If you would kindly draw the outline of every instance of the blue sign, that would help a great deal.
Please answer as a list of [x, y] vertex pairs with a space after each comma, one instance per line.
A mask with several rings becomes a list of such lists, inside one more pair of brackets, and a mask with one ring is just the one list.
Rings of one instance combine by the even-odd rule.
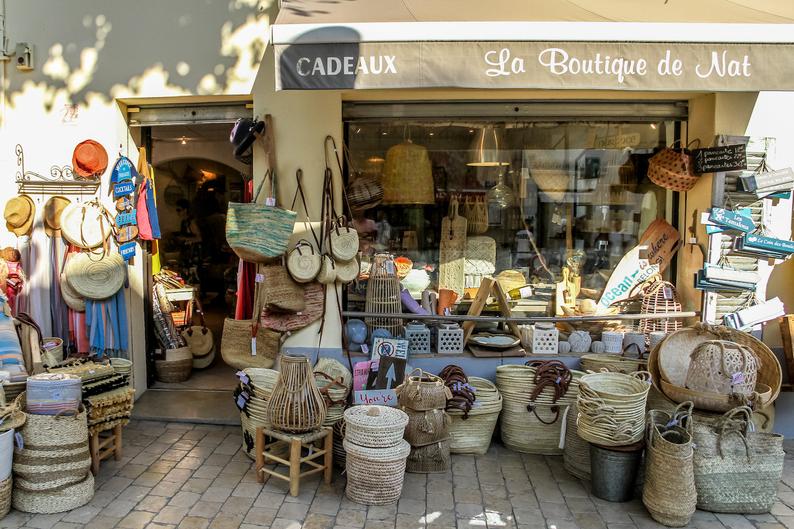
[[754, 249], [762, 251], [767, 251], [787, 255], [794, 253], [794, 241], [778, 239], [770, 237], [754, 234], [749, 234], [745, 236], [743, 245], [744, 249]]
[[135, 184], [131, 181], [126, 181], [115, 184], [113, 190], [114, 194], [114, 198], [118, 198], [132, 194], [135, 190]]
[[136, 253], [136, 242], [128, 242], [120, 245], [119, 248], [120, 255], [124, 258], [125, 261], [128, 261], [134, 257]]
[[138, 175], [137, 171], [131, 161], [126, 156], [120, 156], [114, 166], [111, 177], [111, 182], [116, 183], [131, 180]]
[[134, 225], [137, 223], [136, 214], [136, 210], [133, 209], [131, 212], [126, 212], [118, 213], [115, 218], [117, 227], [121, 227], [127, 225]]
[[755, 230], [755, 226], [751, 218], [733, 211], [715, 207], [710, 210], [709, 221], [724, 227], [730, 230], [734, 230], [746, 233], [751, 232]]

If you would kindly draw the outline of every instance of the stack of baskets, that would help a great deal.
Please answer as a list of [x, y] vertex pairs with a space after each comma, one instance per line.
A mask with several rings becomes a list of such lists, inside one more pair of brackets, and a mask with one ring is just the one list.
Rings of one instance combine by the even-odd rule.
[[18, 400], [6, 406], [0, 407], [0, 450], [0, 519], [6, 516], [10, 510], [11, 506], [12, 490], [12, 467], [14, 447], [14, 440], [15, 430], [19, 430], [26, 421], [26, 414], [20, 410]]
[[405, 440], [409, 442], [412, 448], [406, 466], [406, 471], [419, 473], [446, 472], [450, 465], [449, 418], [445, 410], [451, 394], [441, 378], [417, 369], [418, 375], [410, 375], [397, 389], [399, 406], [407, 415], [409, 420], [405, 432]]
[[577, 423], [578, 413], [578, 406], [575, 402], [567, 411], [566, 420], [566, 428], [563, 453], [563, 458], [564, 468], [572, 475], [581, 479], [589, 480], [591, 475], [590, 454], [590, 450], [589, 443], [579, 436]]
[[501, 433], [504, 444], [513, 451], [545, 455], [562, 455], [561, 442], [561, 432], [566, 409], [575, 404], [582, 372], [568, 370], [561, 361], [553, 361], [528, 362], [529, 365], [499, 365], [496, 370], [496, 385], [503, 398], [503, 405], [501, 415]]
[[578, 435], [588, 442], [607, 447], [625, 446], [642, 441], [644, 434], [647, 397], [650, 386], [647, 380], [648, 372], [638, 372], [631, 375], [620, 373], [603, 372], [587, 374], [581, 378], [577, 403], [579, 411], [578, 416]]
[[326, 402], [327, 410], [323, 426], [332, 427], [338, 422], [342, 420], [352, 386], [352, 373], [343, 364], [331, 358], [323, 357], [318, 360], [314, 368], [314, 374], [315, 382]]
[[[94, 478], [90, 471], [91, 459], [88, 444], [88, 427], [85, 407], [80, 406], [79, 412], [72, 415], [28, 415], [25, 423], [20, 430], [23, 441], [22, 448], [17, 448], [14, 453], [13, 468], [14, 475], [12, 504], [15, 509], [31, 513], [57, 513], [75, 509], [89, 502], [94, 496]], [[23, 410], [27, 406], [24, 393], [19, 396], [18, 403]]]
[[113, 368], [115, 373], [120, 375], [124, 375], [128, 377], [128, 385], [131, 385], [132, 377], [132, 370], [133, 362], [130, 360], [122, 358], [111, 358], [110, 363]]
[[243, 450], [250, 458], [255, 459], [254, 445], [257, 426], [265, 428], [269, 426], [267, 419], [267, 405], [278, 378], [278, 372], [274, 370], [265, 368], [245, 368], [244, 372], [249, 378], [250, 397], [240, 415], [243, 439]]
[[407, 458], [410, 451], [410, 444], [403, 439], [405, 428], [408, 423], [408, 416], [400, 410], [383, 406], [356, 406], [346, 410], [344, 415], [345, 425], [345, 438], [343, 444], [346, 455], [346, 472], [347, 476], [346, 495], [351, 501], [367, 505], [386, 505], [396, 503], [401, 495]]
[[449, 428], [450, 448], [451, 453], [483, 455], [487, 452], [502, 408], [502, 397], [494, 384], [486, 379], [478, 377], [468, 377], [468, 383], [474, 392], [476, 399], [472, 408], [468, 413], [458, 409], [447, 408], [447, 413], [451, 420]]

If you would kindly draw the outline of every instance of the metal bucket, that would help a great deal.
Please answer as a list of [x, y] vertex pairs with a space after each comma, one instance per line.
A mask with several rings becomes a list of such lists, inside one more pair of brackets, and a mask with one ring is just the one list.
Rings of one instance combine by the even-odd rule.
[[591, 471], [591, 483], [593, 496], [612, 502], [624, 502], [629, 501], [633, 498], [638, 470], [641, 462], [643, 450], [643, 442], [624, 447], [603, 447], [590, 443]]

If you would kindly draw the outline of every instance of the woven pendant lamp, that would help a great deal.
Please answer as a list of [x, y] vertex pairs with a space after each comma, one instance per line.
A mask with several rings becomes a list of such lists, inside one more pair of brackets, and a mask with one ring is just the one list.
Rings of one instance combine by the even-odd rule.
[[418, 205], [435, 204], [435, 194], [431, 163], [426, 148], [407, 140], [399, 144], [393, 146], [387, 151], [383, 174], [383, 195], [382, 204]]

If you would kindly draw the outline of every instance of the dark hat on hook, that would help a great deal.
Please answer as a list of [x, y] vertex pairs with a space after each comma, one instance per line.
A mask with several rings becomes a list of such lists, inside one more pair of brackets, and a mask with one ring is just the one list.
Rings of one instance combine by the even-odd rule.
[[236, 121], [230, 134], [230, 142], [234, 147], [234, 155], [237, 160], [247, 165], [251, 165], [253, 160], [253, 153], [252, 146], [256, 139], [264, 133], [265, 129], [265, 123], [264, 121], [247, 118], [241, 118]]

